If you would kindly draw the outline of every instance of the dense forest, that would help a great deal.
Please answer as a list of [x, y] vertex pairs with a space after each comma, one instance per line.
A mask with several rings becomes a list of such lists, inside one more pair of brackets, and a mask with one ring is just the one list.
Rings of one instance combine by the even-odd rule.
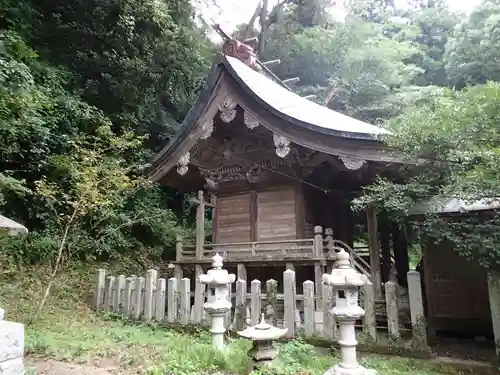
[[[217, 47], [207, 36], [210, 29], [196, 17], [197, 3], [186, 0], [0, 0], [0, 213], [26, 225], [32, 231], [27, 239], [1, 239], [0, 258], [17, 262], [48, 262], [57, 259], [115, 259], [126, 256], [160, 256], [171, 247], [177, 234], [191, 235], [190, 206], [185, 196], [146, 181], [141, 172], [153, 154], [166, 144], [202, 88]], [[267, 60], [278, 58], [283, 62], [273, 71], [282, 78], [301, 77], [297, 92], [324, 97], [332, 90], [328, 107], [368, 122], [389, 127], [394, 133], [384, 141], [410, 159], [422, 162], [403, 171], [408, 183], [401, 186], [380, 178], [352, 203], [359, 210], [372, 203], [402, 224], [409, 225], [408, 210], [416, 201], [433, 197], [457, 197], [468, 200], [500, 196], [500, 82], [500, 50], [495, 47], [500, 40], [500, 0], [486, 0], [468, 15], [453, 12], [443, 0], [411, 1], [406, 9], [395, 9], [390, 0], [345, 1], [346, 15], [342, 21], [332, 15], [332, 0], [288, 0], [271, 12], [260, 59]], [[500, 258], [499, 216], [494, 212], [484, 219], [471, 215], [457, 222], [429, 216], [416, 232], [454, 240], [462, 254], [479, 259], [485, 266], [497, 266]], [[240, 25], [234, 35], [244, 34], [245, 25]]]

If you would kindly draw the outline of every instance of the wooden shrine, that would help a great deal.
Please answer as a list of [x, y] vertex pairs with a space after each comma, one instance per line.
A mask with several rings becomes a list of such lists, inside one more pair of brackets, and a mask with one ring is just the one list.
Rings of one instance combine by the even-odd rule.
[[[216, 252], [222, 253], [227, 268], [234, 267], [239, 280], [280, 278], [284, 268], [296, 268], [297, 285], [306, 280], [314, 279], [317, 301], [322, 301], [322, 273], [331, 270], [339, 247], [347, 250], [355, 267], [371, 278], [377, 303], [385, 304], [383, 282], [397, 281], [399, 295], [397, 309], [409, 318], [407, 275], [409, 270], [408, 247], [405, 234], [398, 225], [370, 208], [361, 223], [368, 238], [368, 253], [362, 254], [354, 247], [354, 227], [361, 225], [351, 211], [351, 201], [379, 175], [403, 183], [398, 171], [402, 161], [388, 151], [378, 138], [387, 132], [382, 128], [356, 120], [293, 93], [288, 85], [292, 80], [280, 81], [268, 68], [269, 64], [259, 62], [250, 47], [228, 37], [203, 90], [171, 141], [153, 160], [147, 171], [148, 176], [153, 180], [181, 191], [196, 193], [197, 214], [196, 239], [194, 245], [178, 240], [175, 264], [176, 277], [180, 278], [187, 267], [194, 269], [195, 275], [202, 274]], [[425, 293], [430, 303], [426, 314], [435, 318], [432, 302], [434, 283]], [[205, 233], [205, 215], [209, 208], [212, 213], [212, 233]]]
[[[352, 250], [354, 221], [350, 206], [350, 201], [379, 175], [397, 177], [398, 159], [390, 154], [378, 138], [387, 132], [382, 128], [356, 120], [293, 93], [285, 82], [280, 81], [256, 58], [250, 47], [229, 38], [215, 63], [205, 88], [170, 143], [156, 156], [148, 170], [151, 179], [183, 191], [197, 192], [197, 221], [196, 244], [178, 243], [176, 264], [202, 267], [208, 264], [215, 252], [223, 252], [226, 265], [236, 265], [240, 278], [247, 278], [248, 266], [260, 276], [259, 272], [267, 273], [262, 266], [309, 267], [308, 277], [313, 275], [318, 289], [326, 266], [332, 263], [330, 254], [340, 246], [350, 251], [357, 268], [371, 277], [380, 295], [382, 281], [388, 281], [393, 263], [389, 242], [379, 237], [379, 232], [390, 239], [392, 227], [378, 228], [376, 212], [370, 209], [366, 214], [370, 253], [368, 257], [360, 257]], [[212, 233], [209, 237], [204, 231], [205, 210], [212, 207]], [[401, 258], [399, 274], [406, 275], [408, 267], [407, 254]], [[402, 242], [396, 239], [394, 247], [398, 247]]]

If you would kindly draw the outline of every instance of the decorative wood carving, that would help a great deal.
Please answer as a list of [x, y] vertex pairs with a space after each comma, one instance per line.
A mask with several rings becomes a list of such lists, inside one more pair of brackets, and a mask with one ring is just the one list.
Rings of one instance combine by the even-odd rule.
[[361, 168], [365, 163], [366, 161], [362, 159], [356, 159], [356, 158], [340, 156], [339, 158], [343, 163], [346, 168], [350, 170], [357, 170]]
[[229, 39], [222, 45], [222, 53], [228, 56], [234, 57], [238, 59], [247, 65], [253, 68], [257, 67], [256, 57], [255, 53], [251, 47], [235, 39]]
[[279, 157], [284, 158], [287, 156], [290, 151], [290, 141], [288, 140], [284, 137], [273, 133], [273, 138], [276, 149], [276, 153]]
[[203, 134], [201, 137], [201, 139], [206, 139], [210, 137], [214, 129], [214, 121], [215, 120], [211, 119], [205, 123], [202, 128], [203, 132]]
[[244, 111], [244, 122], [248, 129], [252, 130], [258, 126], [259, 126], [259, 123], [257, 119], [255, 119], [255, 117], [246, 111]]
[[233, 121], [236, 116], [236, 110], [237, 102], [228, 94], [227, 93], [223, 102], [219, 107], [220, 115], [221, 120], [227, 123]]
[[190, 154], [188, 151], [187, 153], [181, 156], [177, 164], [177, 171], [179, 175], [184, 176], [188, 171], [188, 166], [190, 159]]
[[237, 165], [227, 166], [215, 169], [206, 169], [200, 168], [201, 173], [205, 179], [208, 186], [214, 188], [220, 183], [235, 181], [246, 180], [250, 183], [256, 183], [258, 180], [263, 170], [260, 166], [253, 164], [244, 164], [242, 165]]

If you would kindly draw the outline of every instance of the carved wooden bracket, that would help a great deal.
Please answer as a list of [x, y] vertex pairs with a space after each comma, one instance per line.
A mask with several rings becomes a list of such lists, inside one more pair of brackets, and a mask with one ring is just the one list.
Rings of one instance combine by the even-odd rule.
[[236, 116], [236, 110], [237, 102], [228, 94], [227, 93], [223, 103], [219, 106], [220, 116], [221, 120], [227, 123], [233, 121]]
[[339, 158], [343, 163], [346, 168], [350, 170], [357, 170], [361, 168], [365, 163], [366, 161], [362, 159], [358, 159], [350, 157], [340, 156], [339, 157]]
[[258, 126], [259, 126], [259, 123], [257, 119], [255, 119], [255, 117], [246, 111], [244, 111], [244, 122], [248, 129], [252, 130]]
[[214, 129], [214, 122], [213, 118], [209, 120], [202, 126], [203, 133], [201, 137], [201, 139], [206, 139], [210, 137]]
[[290, 151], [290, 141], [284, 137], [273, 133], [273, 138], [276, 149], [276, 153], [278, 157], [284, 158], [287, 156]]
[[184, 176], [188, 171], [188, 165], [190, 161], [190, 152], [187, 152], [187, 153], [181, 156], [177, 164], [177, 171], [179, 175]]

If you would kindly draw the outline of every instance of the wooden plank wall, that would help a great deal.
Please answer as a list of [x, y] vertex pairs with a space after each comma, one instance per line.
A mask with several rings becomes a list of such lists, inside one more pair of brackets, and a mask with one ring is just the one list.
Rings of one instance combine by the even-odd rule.
[[250, 213], [251, 209], [251, 194], [249, 193], [235, 195], [218, 197], [217, 202], [217, 224], [216, 243], [226, 243], [249, 242], [252, 240], [251, 235], [251, 217]]
[[276, 240], [284, 240], [297, 238], [296, 225], [296, 201], [295, 191], [291, 188], [257, 192], [257, 241]]
[[213, 228], [215, 243], [235, 243], [255, 241], [269, 241], [294, 239], [303, 237], [302, 229], [303, 223], [298, 224], [298, 220], [303, 220], [302, 216], [303, 206], [302, 195], [293, 187], [282, 187], [264, 190], [248, 192], [230, 195], [218, 195]]

